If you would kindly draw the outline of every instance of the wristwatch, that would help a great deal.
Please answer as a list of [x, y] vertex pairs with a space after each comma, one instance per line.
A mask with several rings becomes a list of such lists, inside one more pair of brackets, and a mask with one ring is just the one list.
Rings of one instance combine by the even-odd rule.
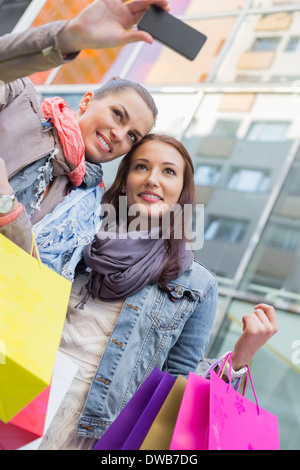
[[4, 195], [0, 194], [0, 214], [6, 214], [10, 212], [14, 206], [15, 196], [14, 194], [10, 195]]

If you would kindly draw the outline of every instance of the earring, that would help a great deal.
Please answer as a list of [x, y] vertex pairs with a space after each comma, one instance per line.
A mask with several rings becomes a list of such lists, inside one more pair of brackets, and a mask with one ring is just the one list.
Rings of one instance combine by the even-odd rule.
[[126, 194], [126, 189], [124, 185], [122, 188], [122, 189], [121, 193], [124, 194]]

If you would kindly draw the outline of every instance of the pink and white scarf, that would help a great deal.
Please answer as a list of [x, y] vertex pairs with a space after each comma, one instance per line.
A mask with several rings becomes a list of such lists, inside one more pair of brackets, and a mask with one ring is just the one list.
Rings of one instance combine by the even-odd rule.
[[44, 99], [41, 106], [45, 119], [50, 119], [58, 134], [64, 153], [66, 160], [70, 163], [75, 165], [75, 169], [67, 175], [74, 186], [80, 186], [83, 180], [85, 173], [85, 147], [80, 128], [76, 118], [75, 112], [69, 108], [66, 102], [60, 97]]

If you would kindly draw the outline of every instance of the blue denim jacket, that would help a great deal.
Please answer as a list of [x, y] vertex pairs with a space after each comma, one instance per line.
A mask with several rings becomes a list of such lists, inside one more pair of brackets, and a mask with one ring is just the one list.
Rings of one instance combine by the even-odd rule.
[[78, 424], [78, 435], [99, 439], [104, 433], [152, 370], [157, 367], [176, 376], [180, 374], [187, 377], [190, 371], [195, 371], [198, 361], [202, 359], [207, 347], [217, 308], [217, 281], [213, 274], [198, 262], [194, 261], [190, 268], [176, 280], [169, 283], [171, 295], [164, 292], [158, 284], [150, 285], [125, 300], [118, 320], [92, 382], [86, 403]]
[[76, 267], [81, 259], [84, 248], [91, 242], [101, 226], [101, 220], [100, 216], [101, 208], [101, 200], [103, 195], [104, 189], [98, 186], [89, 188], [81, 188], [73, 189], [55, 208], [33, 227], [33, 232], [37, 244], [39, 248], [39, 253], [44, 264], [69, 280], [73, 282]]

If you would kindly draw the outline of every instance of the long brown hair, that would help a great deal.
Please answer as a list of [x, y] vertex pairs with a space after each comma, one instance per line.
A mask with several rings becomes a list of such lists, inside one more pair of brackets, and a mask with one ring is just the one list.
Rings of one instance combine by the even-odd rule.
[[119, 213], [119, 197], [122, 196], [122, 189], [126, 184], [133, 157], [142, 145], [150, 141], [157, 141], [165, 143], [176, 149], [181, 155], [185, 162], [185, 166], [183, 182], [183, 187], [177, 204], [181, 206], [182, 216], [180, 218], [182, 226], [181, 231], [183, 238], [179, 239], [173, 236], [175, 231], [174, 222], [175, 220], [174, 215], [170, 210], [170, 222], [171, 220], [170, 236], [165, 240], [167, 255], [167, 260], [160, 277], [160, 283], [162, 288], [167, 291], [167, 281], [178, 278], [179, 264], [178, 254], [180, 245], [186, 241], [184, 234], [186, 233], [185, 226], [187, 221], [184, 215], [185, 205], [195, 205], [195, 199], [194, 167], [190, 156], [184, 145], [172, 136], [155, 134], [148, 134], [137, 144], [132, 148], [122, 160], [118, 168], [117, 174], [113, 183], [109, 189], [104, 194], [102, 200], [102, 204], [111, 204], [115, 207], [117, 218]]

